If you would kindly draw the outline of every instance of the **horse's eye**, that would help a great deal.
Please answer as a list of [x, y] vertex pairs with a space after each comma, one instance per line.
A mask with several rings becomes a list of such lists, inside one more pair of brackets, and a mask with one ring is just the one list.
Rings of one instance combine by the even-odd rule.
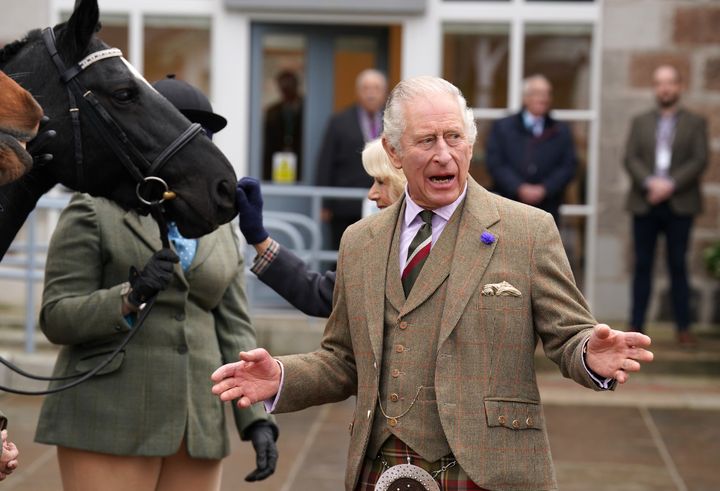
[[113, 93], [113, 98], [118, 102], [122, 103], [126, 103], [130, 102], [134, 99], [135, 95], [135, 91], [129, 88], [117, 90]]

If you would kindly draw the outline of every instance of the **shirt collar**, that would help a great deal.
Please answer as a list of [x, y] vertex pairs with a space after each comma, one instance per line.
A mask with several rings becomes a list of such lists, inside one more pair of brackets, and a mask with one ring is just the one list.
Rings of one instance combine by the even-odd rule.
[[535, 116], [528, 111], [527, 109], [523, 109], [522, 114], [523, 121], [526, 127], [531, 128], [536, 121], [540, 121], [544, 122], [544, 116]]
[[[454, 202], [431, 211], [447, 222], [451, 218], [453, 213], [466, 196], [467, 190], [467, 181], [463, 190], [463, 191], [460, 195]], [[424, 209], [415, 203], [409, 195], [407, 183], [405, 189], [406, 205], [404, 218], [405, 224], [407, 228]]]

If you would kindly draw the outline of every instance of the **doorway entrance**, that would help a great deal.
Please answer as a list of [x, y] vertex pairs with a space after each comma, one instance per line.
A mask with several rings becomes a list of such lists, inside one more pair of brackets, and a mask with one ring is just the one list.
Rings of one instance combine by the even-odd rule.
[[[316, 161], [328, 120], [332, 114], [354, 103], [355, 97], [355, 78], [363, 69], [374, 68], [388, 74], [390, 84], [399, 74], [400, 67], [399, 52], [400, 26], [357, 26], [280, 24], [256, 22], [251, 26], [251, 56], [249, 173], [267, 182], [313, 185], [316, 179]], [[273, 163], [273, 155], [279, 152], [294, 153], [296, 171], [274, 176], [273, 169], [277, 170], [277, 157]], [[280, 101], [294, 99], [294, 103], [282, 105]], [[273, 126], [283, 120], [282, 131]], [[298, 88], [287, 90], [294, 82]]]

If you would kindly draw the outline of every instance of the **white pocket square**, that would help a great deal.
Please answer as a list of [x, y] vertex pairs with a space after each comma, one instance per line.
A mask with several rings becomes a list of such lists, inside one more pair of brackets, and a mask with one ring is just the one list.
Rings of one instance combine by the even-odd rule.
[[509, 283], [505, 281], [501, 281], [503, 282], [492, 284], [487, 284], [483, 286], [481, 293], [482, 296], [506, 296], [521, 297], [522, 295], [520, 291]]

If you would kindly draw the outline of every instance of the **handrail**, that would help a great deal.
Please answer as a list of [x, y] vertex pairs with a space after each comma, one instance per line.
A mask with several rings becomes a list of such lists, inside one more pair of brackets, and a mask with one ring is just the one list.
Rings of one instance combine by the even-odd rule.
[[[337, 257], [337, 250], [322, 250], [321, 212], [323, 199], [337, 199], [360, 200], [367, 196], [366, 189], [263, 184], [262, 191], [266, 203], [271, 203], [273, 199], [285, 197], [303, 198], [310, 201], [310, 215], [293, 212], [269, 211], [264, 212], [267, 229], [281, 230], [293, 243], [286, 246], [293, 248], [302, 244], [295, 250], [300, 256], [307, 260], [311, 268], [317, 269], [321, 261], [334, 261]], [[44, 196], [39, 200], [35, 209], [29, 216], [18, 239], [13, 242], [0, 264], [0, 280], [24, 282], [26, 299], [24, 312], [25, 352], [35, 352], [35, 313], [37, 301], [35, 293], [35, 285], [44, 279], [45, 260], [49, 243], [40, 240], [40, 223], [38, 215], [52, 211], [59, 212], [68, 204], [71, 194]], [[51, 236], [53, 225], [49, 224], [42, 235]], [[310, 239], [306, 245], [305, 236]]]

